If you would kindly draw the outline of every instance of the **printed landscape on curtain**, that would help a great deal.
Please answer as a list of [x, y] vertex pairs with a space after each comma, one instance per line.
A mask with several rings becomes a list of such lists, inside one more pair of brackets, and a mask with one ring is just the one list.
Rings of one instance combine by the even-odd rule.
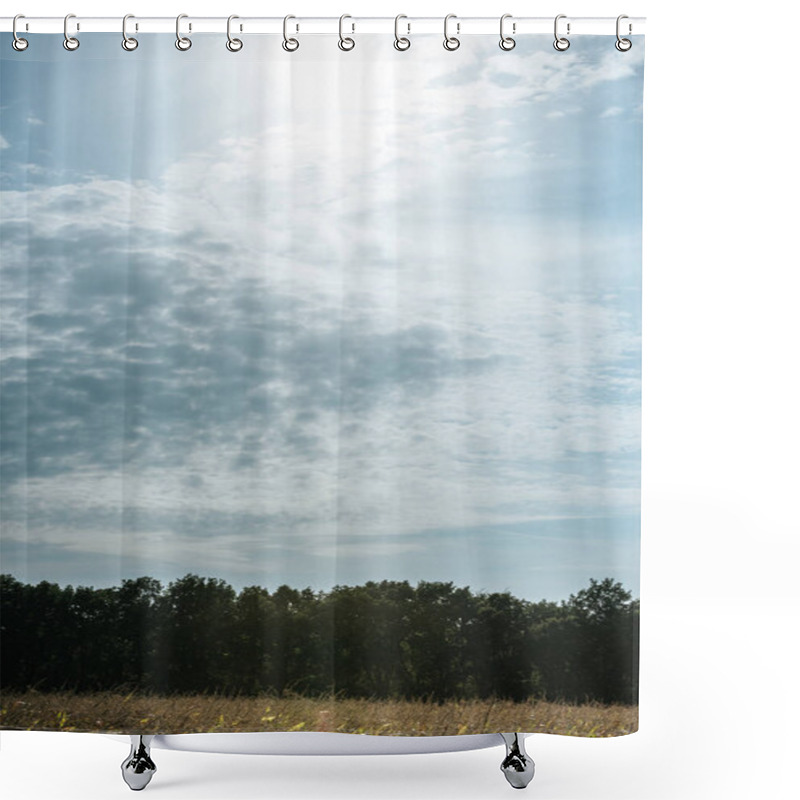
[[609, 737], [637, 730], [640, 464], [642, 37], [622, 54], [609, 36], [575, 36], [568, 51], [557, 53], [549, 36], [520, 36], [509, 53], [491, 36], [464, 36], [458, 51], [447, 52], [439, 35], [414, 35], [410, 51], [397, 52], [388, 36], [359, 35], [351, 53], [337, 49], [335, 36], [299, 36], [299, 50], [285, 53], [277, 36], [245, 36], [241, 53], [227, 52], [223, 35], [197, 35], [184, 53], [169, 34], [142, 35], [136, 52], [123, 51], [117, 34], [85, 34], [77, 51], [65, 52], [60, 35], [30, 35], [26, 52], [15, 52], [3, 33], [0, 81], [2, 487], [2, 727], [133, 733], [300, 730], [411, 736], [520, 731]]

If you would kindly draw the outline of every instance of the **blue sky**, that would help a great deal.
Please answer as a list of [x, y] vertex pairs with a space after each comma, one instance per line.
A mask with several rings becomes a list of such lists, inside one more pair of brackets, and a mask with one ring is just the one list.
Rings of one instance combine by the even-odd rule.
[[502, 52], [495, 37], [470, 37], [451, 54], [436, 36], [417, 36], [409, 53], [398, 53], [380, 36], [361, 36], [354, 51], [342, 54], [330, 37], [305, 37], [297, 54], [286, 54], [273, 37], [251, 37], [240, 54], [227, 53], [221, 38], [198, 36], [190, 52], [178, 53], [169, 34], [141, 37], [139, 50], [126, 54], [116, 34], [91, 34], [70, 54], [57, 36], [31, 36], [28, 51], [15, 54], [5, 33], [0, 42], [0, 186], [2, 190], [2, 365], [2, 569], [24, 580], [107, 586], [144, 573], [167, 581], [191, 571], [244, 585], [329, 587], [379, 579], [444, 580], [533, 599], [566, 597], [595, 578], [613, 576], [638, 594], [641, 317], [641, 119], [643, 40], [621, 55], [609, 37], [576, 37], [565, 54], [554, 51], [550, 37], [520, 37], [514, 52]]

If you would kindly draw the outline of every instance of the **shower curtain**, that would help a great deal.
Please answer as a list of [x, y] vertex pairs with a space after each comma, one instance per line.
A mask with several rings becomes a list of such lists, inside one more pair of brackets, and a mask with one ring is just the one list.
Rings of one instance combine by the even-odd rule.
[[351, 50], [337, 47], [336, 36], [297, 36], [298, 48], [282, 48], [280, 36], [245, 36], [238, 52], [227, 48], [225, 35], [199, 35], [182, 51], [171, 34], [141, 35], [137, 49], [125, 50], [117, 33], [86, 33], [71, 52], [58, 35], [31, 35], [23, 52], [1, 35], [2, 319], [2, 728], [149, 733], [300, 730], [414, 736], [520, 731], [609, 737], [636, 731], [638, 691], [641, 232], [643, 36], [622, 53], [611, 36], [579, 36], [562, 52], [544, 35], [519, 36], [512, 51], [498, 48], [498, 36], [471, 36], [449, 51], [439, 35], [419, 34], [404, 51], [384, 35], [354, 35]]

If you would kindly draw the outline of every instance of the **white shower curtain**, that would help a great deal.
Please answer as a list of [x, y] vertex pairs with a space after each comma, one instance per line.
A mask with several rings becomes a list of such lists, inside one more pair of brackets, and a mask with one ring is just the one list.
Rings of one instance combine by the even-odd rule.
[[523, 731], [609, 737], [637, 730], [638, 672], [641, 235], [643, 36], [622, 53], [611, 36], [576, 36], [562, 53], [547, 35], [518, 36], [514, 50], [501, 50], [497, 36], [471, 36], [449, 52], [438, 35], [420, 34], [401, 52], [386, 35], [356, 34], [351, 51], [338, 48], [336, 36], [301, 36], [293, 53], [275, 36], [248, 36], [238, 53], [225, 48], [225, 35], [196, 36], [183, 52], [171, 34], [142, 35], [135, 51], [122, 49], [119, 34], [93, 33], [70, 52], [59, 35], [31, 35], [21, 52], [2, 34], [1, 213], [2, 653], [3, 727], [156, 733], [313, 730], [412, 736]]

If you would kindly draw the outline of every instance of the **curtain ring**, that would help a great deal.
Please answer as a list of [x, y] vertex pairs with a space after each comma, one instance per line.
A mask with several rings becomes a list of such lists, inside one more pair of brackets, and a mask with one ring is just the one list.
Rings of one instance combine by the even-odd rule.
[[[346, 51], [352, 50], [355, 46], [355, 41], [350, 37], [343, 37], [343, 23], [345, 19], [352, 19], [351, 15], [345, 14], [339, 18], [339, 40], [338, 45], [341, 50]], [[352, 24], [353, 33], [355, 29], [354, 23]]]
[[501, 16], [500, 23], [500, 39], [499, 46], [502, 50], [507, 51], [513, 50], [516, 44], [515, 39], [509, 36], [504, 36], [504, 23], [506, 19], [512, 18], [512, 14], [505, 14]]
[[29, 44], [28, 40], [18, 36], [17, 31], [17, 20], [26, 17], [23, 15], [19, 14], [13, 17], [12, 30], [13, 35], [12, 46], [15, 50], [20, 52], [26, 50]]
[[[560, 14], [555, 17], [554, 28], [554, 37], [555, 35], [554, 48], [559, 51], [562, 52], [568, 49], [570, 45], [570, 43], [568, 39], [564, 37], [560, 37], [558, 31], [558, 24], [560, 19], [566, 19], [568, 15]], [[570, 33], [570, 23], [567, 23], [567, 33]]]
[[[622, 19], [629, 19], [628, 15], [621, 15], [617, 18], [616, 27], [616, 36], [617, 40], [615, 44], [616, 49], [621, 52], [626, 52], [631, 49], [632, 43], [630, 39], [620, 37], [620, 24]], [[629, 34], [633, 28], [629, 23]]]
[[[460, 40], [456, 37], [449, 36], [448, 31], [448, 20], [457, 18], [455, 14], [448, 14], [444, 20], [444, 38], [443, 47], [449, 51], [456, 51], [460, 46]], [[457, 32], [458, 32], [460, 25], [457, 24]]]
[[68, 32], [68, 21], [72, 18], [76, 18], [76, 14], [67, 14], [64, 19], [64, 39], [63, 46], [66, 50], [71, 51], [77, 50], [80, 44], [79, 40], [75, 37], [71, 37]]
[[227, 26], [227, 38], [226, 47], [231, 52], [237, 52], [241, 50], [243, 46], [242, 40], [237, 38], [232, 38], [231, 33], [231, 23], [233, 19], [239, 19], [238, 15], [232, 15], [228, 17]]
[[128, 19], [134, 18], [133, 14], [128, 14], [123, 17], [122, 26], [122, 40], [121, 44], [122, 48], [129, 52], [136, 50], [139, 44], [137, 39], [127, 35], [126, 25]]
[[282, 48], [288, 52], [295, 52], [299, 47], [299, 41], [295, 38], [289, 38], [287, 34], [288, 32], [288, 20], [297, 18], [292, 15], [288, 15], [284, 18], [283, 29], [283, 37]]
[[[394, 47], [399, 51], [405, 51], [409, 49], [411, 45], [410, 39], [406, 37], [400, 37], [399, 32], [399, 19], [407, 19], [406, 15], [402, 14], [395, 17], [395, 30], [394, 28], [395, 36]], [[410, 24], [407, 23], [408, 33], [410, 33]]]
[[[190, 38], [182, 36], [180, 30], [180, 23], [181, 19], [188, 18], [188, 14], [179, 14], [176, 19], [176, 40], [175, 44], [176, 48], [182, 51], [185, 51], [191, 48], [192, 42]], [[191, 25], [190, 30], [191, 32]]]

